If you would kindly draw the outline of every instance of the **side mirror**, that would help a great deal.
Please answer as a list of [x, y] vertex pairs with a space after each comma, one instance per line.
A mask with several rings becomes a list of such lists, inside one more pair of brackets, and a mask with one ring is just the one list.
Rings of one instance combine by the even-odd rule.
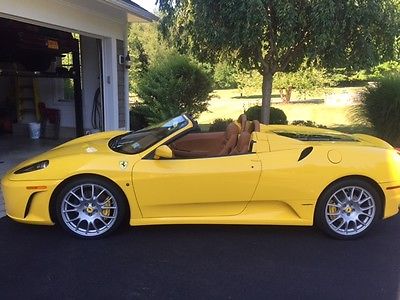
[[162, 145], [157, 148], [155, 152], [154, 159], [167, 158], [169, 158], [167, 159], [173, 158], [173, 153], [171, 149], [166, 145]]

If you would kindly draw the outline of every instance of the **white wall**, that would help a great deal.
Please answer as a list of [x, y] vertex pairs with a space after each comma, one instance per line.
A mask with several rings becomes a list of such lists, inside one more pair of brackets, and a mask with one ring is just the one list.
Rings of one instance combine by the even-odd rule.
[[60, 109], [60, 126], [64, 127], [75, 128], [75, 110], [73, 101], [67, 102], [63, 102], [64, 98], [63, 79], [47, 78], [39, 78], [40, 101], [45, 103], [48, 108]]
[[118, 89], [117, 66], [116, 38], [109, 38], [107, 39], [103, 39], [102, 43], [103, 49], [103, 71], [104, 93], [104, 104], [105, 130], [113, 130], [118, 129]]

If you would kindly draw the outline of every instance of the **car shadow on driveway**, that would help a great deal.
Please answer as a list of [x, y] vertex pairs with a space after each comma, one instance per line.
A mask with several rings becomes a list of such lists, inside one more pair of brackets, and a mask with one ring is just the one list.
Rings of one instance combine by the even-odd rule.
[[134, 227], [125, 228], [107, 238], [89, 241], [74, 238], [57, 227], [31, 226], [16, 223], [7, 218], [0, 219], [0, 275], [0, 289], [3, 299], [28, 297], [33, 298], [49, 298], [55, 295], [61, 299], [67, 298], [110, 297], [121, 299], [143, 298], [250, 299], [254, 298], [279, 299], [312, 299], [399, 299], [400, 261], [400, 217], [394, 217], [380, 224], [366, 236], [355, 241], [340, 241], [329, 238], [312, 228], [305, 227], [189, 225]]

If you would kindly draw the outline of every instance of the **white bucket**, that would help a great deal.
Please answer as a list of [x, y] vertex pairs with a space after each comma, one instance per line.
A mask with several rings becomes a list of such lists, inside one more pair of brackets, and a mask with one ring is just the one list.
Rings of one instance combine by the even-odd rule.
[[31, 139], [38, 139], [40, 138], [40, 134], [41, 124], [36, 122], [30, 122], [32, 123], [28, 123], [29, 127], [29, 134]]

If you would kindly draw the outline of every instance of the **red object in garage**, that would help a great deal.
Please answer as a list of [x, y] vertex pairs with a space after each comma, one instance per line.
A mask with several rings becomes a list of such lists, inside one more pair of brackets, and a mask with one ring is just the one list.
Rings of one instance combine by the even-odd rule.
[[7, 133], [12, 133], [12, 123], [11, 119], [6, 118], [1, 120], [0, 121], [0, 132]]

